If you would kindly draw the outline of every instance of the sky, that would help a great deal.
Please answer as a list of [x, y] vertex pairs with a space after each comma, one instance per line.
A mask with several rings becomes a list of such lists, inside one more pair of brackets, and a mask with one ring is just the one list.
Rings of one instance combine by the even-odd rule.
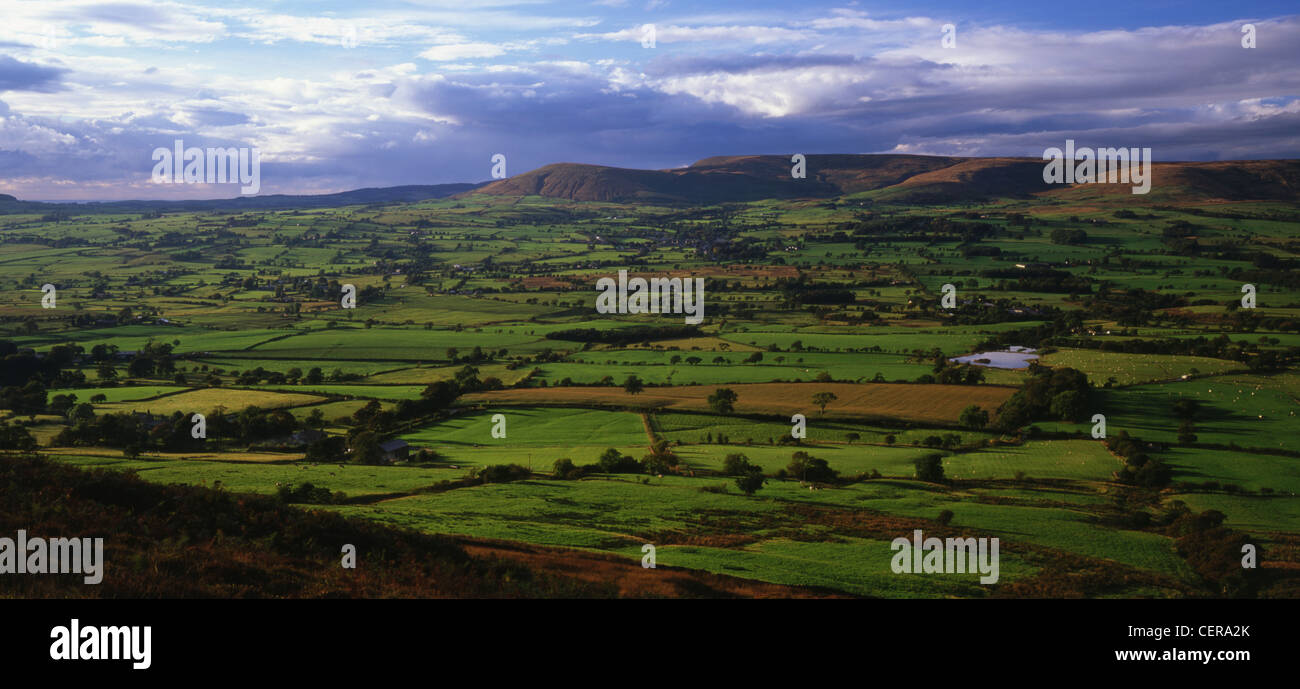
[[[31, 200], [231, 198], [240, 185], [158, 184], [152, 177], [155, 148], [255, 147], [261, 156], [260, 193], [327, 193], [358, 188], [489, 180], [493, 155], [504, 155], [509, 176], [558, 161], [666, 170], [716, 154], [904, 153], [973, 156], [1033, 156], [1073, 138], [1079, 146], [1149, 146], [1156, 160], [1300, 158], [1300, 2], [1092, 0], [1086, 3], [929, 1], [891, 2], [616, 0], [417, 0], [361, 2], [89, 2], [82, 0], [0, 0], [0, 192]], [[1246, 24], [1253, 26], [1254, 48], [1242, 47]]]

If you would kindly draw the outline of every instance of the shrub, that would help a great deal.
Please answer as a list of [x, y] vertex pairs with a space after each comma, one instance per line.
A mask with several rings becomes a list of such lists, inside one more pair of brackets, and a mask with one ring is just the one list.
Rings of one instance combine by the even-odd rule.
[[335, 504], [343, 502], [347, 497], [343, 492], [332, 493], [328, 488], [315, 486], [309, 482], [305, 482], [296, 486], [292, 484], [283, 484], [277, 488], [277, 498], [282, 502], [288, 504]]
[[526, 467], [516, 464], [506, 464], [488, 466], [479, 471], [477, 476], [484, 483], [502, 483], [525, 479], [531, 477], [531, 471]]
[[563, 479], [575, 478], [580, 471], [570, 458], [560, 458], [555, 461], [552, 468], [552, 476], [556, 478]]

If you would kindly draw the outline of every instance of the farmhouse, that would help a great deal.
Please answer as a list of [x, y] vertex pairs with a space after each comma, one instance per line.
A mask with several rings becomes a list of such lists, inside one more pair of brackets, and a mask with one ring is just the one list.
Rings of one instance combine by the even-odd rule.
[[167, 420], [150, 412], [135, 412], [134, 415], [141, 427], [151, 430], [166, 423]]
[[314, 429], [304, 429], [282, 437], [268, 444], [269, 447], [292, 448], [304, 448], [326, 437], [324, 432]]
[[383, 459], [388, 462], [393, 462], [407, 459], [409, 455], [409, 445], [405, 440], [399, 439], [390, 439], [379, 444], [379, 448], [383, 453]]

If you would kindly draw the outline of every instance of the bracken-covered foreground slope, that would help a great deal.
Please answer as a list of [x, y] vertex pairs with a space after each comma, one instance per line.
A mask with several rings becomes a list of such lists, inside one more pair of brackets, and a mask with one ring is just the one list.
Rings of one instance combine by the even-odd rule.
[[[264, 598], [363, 597], [803, 597], [835, 594], [680, 569], [645, 570], [636, 561], [578, 551], [416, 533], [361, 520], [286, 506], [270, 498], [199, 487], [148, 483], [129, 474], [79, 470], [31, 457], [10, 455], [0, 458], [0, 534], [12, 539], [20, 529], [30, 538], [104, 538], [103, 582], [97, 585], [85, 585], [82, 575], [6, 575], [0, 579], [0, 598], [73, 597], [157, 598], [178, 597]], [[356, 545], [359, 566], [348, 570], [340, 565], [343, 544]]]

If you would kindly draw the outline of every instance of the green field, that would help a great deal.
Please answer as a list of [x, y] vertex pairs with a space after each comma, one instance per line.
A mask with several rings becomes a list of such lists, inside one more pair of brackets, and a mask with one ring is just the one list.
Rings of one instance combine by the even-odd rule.
[[[615, 203], [482, 195], [326, 209], [129, 212], [79, 206], [62, 215], [0, 214], [0, 376], [4, 452], [34, 451], [82, 468], [134, 472], [145, 480], [267, 495], [305, 482], [343, 495], [300, 505], [432, 533], [589, 551], [636, 562], [645, 543], [657, 545], [659, 564], [849, 596], [983, 598], [1009, 591], [1063, 597], [1189, 597], [1218, 595], [1222, 588], [1176, 548], [1169, 507], [1222, 511], [1227, 527], [1270, 545], [1300, 536], [1300, 448], [1294, 440], [1300, 401], [1300, 297], [1295, 209], [1284, 201], [1197, 205], [1167, 191], [1140, 199], [1075, 190], [1061, 196], [906, 202], [899, 190], [875, 190], [832, 199], [771, 199], [721, 204]], [[969, 576], [903, 575], [890, 571], [891, 541], [916, 529], [1001, 539], [1001, 583], [985, 587]], [[597, 312], [595, 282], [621, 270], [644, 276], [701, 277], [707, 285], [704, 322], [688, 328], [683, 314]], [[1108, 440], [1127, 432], [1147, 460], [1169, 470], [1145, 483], [1092, 430], [1096, 414], [1104, 416]], [[1029, 346], [1043, 354], [1036, 365], [1018, 369], [955, 366], [952, 357]], [[748, 496], [723, 462], [743, 454], [757, 473]], [[1164, 231], [1182, 221], [1196, 229], [1194, 253]], [[610, 474], [596, 464], [611, 447], [632, 460]], [[795, 453], [823, 461], [835, 475], [810, 478]], [[1246, 281], [1260, 287], [1259, 309], [1237, 308]], [[41, 309], [41, 285], [58, 284], [59, 308]], [[937, 454], [942, 476], [919, 481], [918, 467]], [[1286, 571], [1300, 570], [1294, 548], [1274, 548]], [[206, 413], [206, 436], [193, 436], [192, 419], [174, 413]], [[355, 310], [339, 303], [344, 283], [360, 290]], [[793, 443], [794, 414], [803, 414], [807, 436]], [[958, 288], [956, 306], [940, 305], [946, 284]], [[560, 458], [578, 466], [569, 476], [552, 475]], [[1083, 230], [1083, 240], [1062, 241], [1057, 230]]]

